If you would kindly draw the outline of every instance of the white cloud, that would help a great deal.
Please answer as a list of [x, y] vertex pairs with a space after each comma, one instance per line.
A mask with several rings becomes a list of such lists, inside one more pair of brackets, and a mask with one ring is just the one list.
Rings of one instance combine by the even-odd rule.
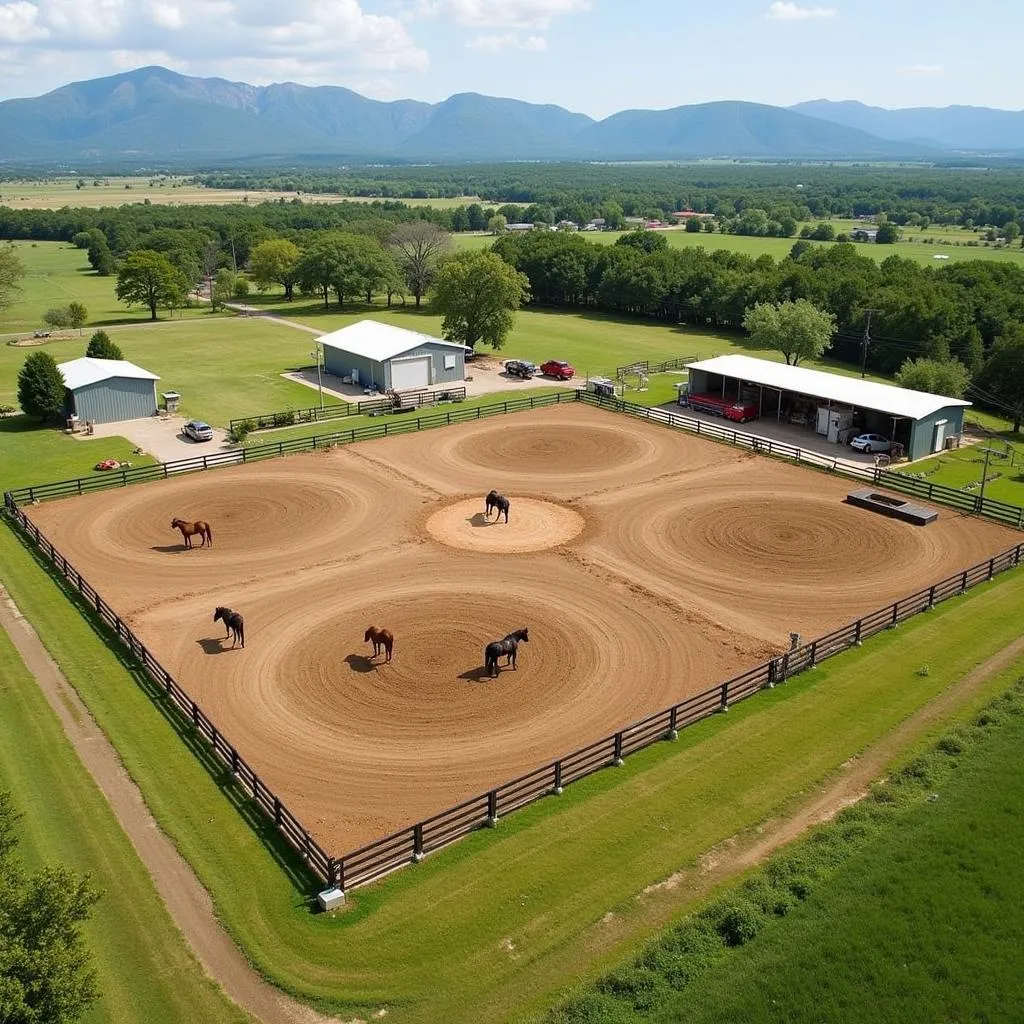
[[438, 17], [464, 26], [476, 28], [547, 29], [555, 18], [591, 11], [591, 0], [420, 0], [414, 12], [421, 17]]
[[468, 48], [482, 51], [495, 52], [508, 49], [514, 49], [532, 52], [542, 52], [547, 50], [547, 42], [545, 38], [540, 36], [528, 36], [523, 38], [515, 33], [506, 33], [502, 34], [481, 34], [470, 39], [464, 44]]
[[790, 0], [777, 0], [770, 5], [766, 15], [767, 19], [788, 21], [830, 18], [837, 16], [837, 9], [819, 6], [808, 7], [800, 6]]
[[945, 68], [940, 65], [916, 64], [910, 66], [898, 68], [899, 74], [907, 76], [928, 77], [939, 76], [945, 74]]
[[251, 0], [19, 0], [0, 1], [0, 48], [9, 48], [15, 59], [3, 69], [5, 78], [54, 80], [54, 63], [64, 70], [57, 81], [66, 81], [74, 75], [89, 77], [156, 62], [190, 74], [243, 78], [256, 84], [288, 79], [310, 84], [337, 83], [368, 72], [421, 71], [429, 66], [428, 54], [416, 45], [401, 18], [366, 13], [358, 0]]

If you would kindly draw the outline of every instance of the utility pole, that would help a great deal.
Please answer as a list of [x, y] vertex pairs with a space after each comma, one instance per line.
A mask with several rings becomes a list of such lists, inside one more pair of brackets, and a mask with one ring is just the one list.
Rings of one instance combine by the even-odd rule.
[[324, 406], [320, 356], [320, 347], [318, 343], [315, 346], [315, 351], [309, 354], [316, 359], [320, 410], [323, 411]]
[[985, 453], [985, 458], [979, 496], [979, 510], [983, 502], [989, 464], [991, 456], [1005, 460], [1008, 456], [1006, 452], [986, 446], [982, 449]]
[[867, 309], [867, 322], [865, 328], [861, 346], [861, 376], [863, 380], [866, 375], [866, 363], [869, 345], [871, 341], [870, 334], [870, 328], [872, 315], [877, 310], [871, 309]]

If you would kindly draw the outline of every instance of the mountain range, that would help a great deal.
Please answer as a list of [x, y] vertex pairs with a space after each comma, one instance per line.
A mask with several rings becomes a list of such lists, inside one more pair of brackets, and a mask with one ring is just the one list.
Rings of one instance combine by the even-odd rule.
[[464, 93], [434, 104], [408, 100], [378, 102], [341, 87], [309, 87], [288, 83], [259, 87], [213, 78], [188, 77], [160, 67], [146, 67], [118, 75], [66, 85], [40, 97], [0, 101], [0, 165], [163, 165], [197, 163], [356, 161], [649, 160], [713, 158], [875, 160], [933, 158], [949, 150], [1024, 151], [1024, 113], [965, 107], [891, 111], [850, 102], [814, 101], [787, 108], [731, 100], [663, 110], [625, 110], [599, 121], [558, 107]]

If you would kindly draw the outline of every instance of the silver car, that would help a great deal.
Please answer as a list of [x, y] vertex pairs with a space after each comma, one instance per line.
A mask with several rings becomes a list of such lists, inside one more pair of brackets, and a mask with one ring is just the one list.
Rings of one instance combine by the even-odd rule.
[[193, 420], [185, 423], [182, 429], [184, 436], [195, 442], [206, 441], [212, 440], [214, 435], [211, 426], [203, 421]]
[[891, 447], [891, 442], [886, 437], [876, 434], [870, 433], [866, 433], [857, 436], [850, 441], [850, 447], [858, 451], [866, 453], [885, 453], [890, 451]]

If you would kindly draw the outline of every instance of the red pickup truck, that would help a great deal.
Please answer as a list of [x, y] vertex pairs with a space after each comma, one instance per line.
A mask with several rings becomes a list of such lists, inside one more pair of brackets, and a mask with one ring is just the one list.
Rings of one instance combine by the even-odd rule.
[[550, 360], [541, 365], [540, 370], [543, 375], [562, 380], [569, 380], [574, 376], [575, 372], [574, 368], [566, 362], [555, 360]]

